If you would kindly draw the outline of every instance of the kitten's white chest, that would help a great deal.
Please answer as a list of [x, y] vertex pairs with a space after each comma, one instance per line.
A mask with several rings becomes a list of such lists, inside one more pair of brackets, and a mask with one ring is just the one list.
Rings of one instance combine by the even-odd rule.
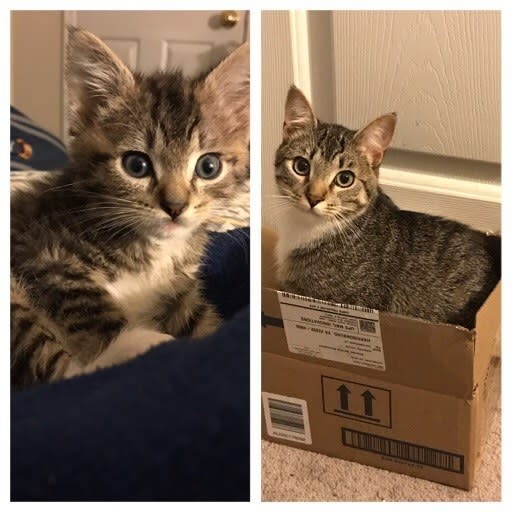
[[327, 219], [321, 217], [295, 208], [291, 208], [281, 214], [277, 221], [277, 229], [278, 239], [275, 253], [279, 270], [281, 269], [284, 262], [291, 252], [295, 249], [306, 245], [318, 238], [324, 233], [331, 228], [330, 224]]
[[[106, 288], [122, 311], [131, 326], [151, 328], [155, 327], [153, 319], [163, 298], [175, 296], [177, 292], [175, 288], [173, 278], [176, 274], [176, 259], [177, 254], [176, 247], [169, 244], [161, 244], [156, 246], [151, 256], [150, 264], [140, 272], [124, 272], [118, 276], [116, 280], [105, 284]], [[187, 270], [192, 275], [197, 269], [197, 265], [193, 266], [188, 266]]]

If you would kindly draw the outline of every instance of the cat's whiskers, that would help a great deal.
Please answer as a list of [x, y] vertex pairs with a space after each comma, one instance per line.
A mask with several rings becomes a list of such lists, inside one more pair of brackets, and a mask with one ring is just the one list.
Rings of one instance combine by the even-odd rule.
[[103, 208], [126, 209], [141, 212], [150, 212], [154, 210], [151, 206], [141, 203], [137, 201], [129, 200], [113, 196], [93, 194], [96, 197], [103, 197], [109, 200], [104, 201], [95, 201], [86, 206], [68, 210], [74, 212], [86, 211]]
[[96, 226], [102, 225], [110, 220], [117, 218], [140, 217], [137, 212], [134, 212], [130, 210], [117, 210], [114, 212], [109, 212], [108, 218], [103, 215], [98, 213], [89, 214], [89, 220], [96, 218], [100, 219], [102, 222], [95, 223]]
[[75, 180], [77, 181], [70, 182], [62, 185], [51, 187], [43, 191], [42, 194], [44, 194], [58, 190], [64, 189], [65, 188], [74, 186], [74, 185], [87, 182], [89, 180]]
[[[117, 211], [110, 214], [108, 218], [104, 218], [104, 215], [93, 214], [83, 218], [78, 221], [77, 226], [89, 222], [91, 223], [86, 229], [81, 232], [79, 236], [83, 236], [86, 232], [90, 232], [92, 228], [98, 231], [108, 231], [120, 227], [131, 226], [137, 222], [143, 222], [144, 220], [142, 216], [133, 211], [128, 210], [124, 211]], [[95, 216], [99, 221], [94, 220]]]
[[[144, 224], [143, 220], [138, 216], [125, 214], [125, 215], [118, 217], [120, 218], [110, 219], [107, 220], [99, 226], [94, 226], [100, 231], [107, 231], [115, 230], [109, 238], [104, 242], [106, 243], [110, 242], [112, 239], [117, 238], [121, 239], [124, 236], [132, 231], [139, 226]], [[125, 235], [120, 237], [118, 236], [125, 231], [126, 231]]]
[[356, 244], [363, 242], [361, 234], [358, 230], [354, 228], [353, 223], [349, 220], [343, 217], [338, 214], [335, 218], [336, 225], [341, 228], [340, 233], [343, 233], [344, 239], [349, 241], [354, 251], [356, 250]]
[[122, 206], [113, 204], [111, 205], [107, 205], [93, 206], [84, 208], [80, 208], [70, 209], [69, 212], [78, 213], [83, 213], [96, 212], [106, 210], [132, 211], [137, 212], [144, 212], [150, 210], [140, 207], [136, 207]]
[[268, 195], [270, 196], [265, 196], [272, 198], [272, 201], [270, 201], [268, 206], [266, 207], [271, 207], [276, 205], [287, 204], [292, 204], [298, 199], [293, 197], [285, 195], [281, 196], [277, 195], [272, 195], [274, 196]]
[[[105, 243], [107, 243], [114, 238], [118, 238], [119, 240], [123, 238], [135, 230], [139, 227], [143, 225], [142, 219], [138, 218], [134, 218], [125, 222], [125, 226], [123, 227], [108, 238]], [[122, 235], [120, 234], [126, 232]]]
[[[114, 228], [127, 225], [125, 224], [127, 223], [118, 218], [111, 218], [103, 220], [103, 222], [92, 224], [87, 224], [86, 228], [79, 233], [80, 238], [87, 233], [92, 233], [90, 232], [98, 233], [102, 231], [107, 231]], [[85, 220], [90, 221], [90, 218]], [[80, 223], [84, 225], [84, 222]]]
[[[68, 219], [71, 213], [75, 217], [74, 221], [77, 226], [84, 222], [90, 221], [96, 218], [103, 219], [108, 213], [109, 219], [115, 212], [119, 212], [123, 209], [118, 205], [110, 207], [113, 211], [108, 212], [100, 211], [95, 211], [100, 208], [92, 207], [86, 207], [88, 208], [81, 207], [70, 209], [66, 211], [58, 212], [54, 212], [53, 215], [58, 218], [64, 217]], [[126, 208], [125, 206], [124, 210], [132, 212], [136, 209], [133, 208]], [[80, 214], [82, 214], [84, 218], [80, 218]]]
[[356, 250], [355, 246], [354, 241], [350, 235], [349, 226], [345, 223], [344, 223], [339, 219], [335, 217], [335, 228], [341, 237], [343, 242], [343, 245], [348, 246], [354, 251]]
[[[108, 200], [122, 203], [135, 204], [135, 205], [140, 204], [136, 201], [132, 200], [115, 196], [108, 194], [102, 193], [86, 190], [77, 190], [75, 195], [87, 197], [100, 198], [104, 198]], [[99, 202], [95, 201], [96, 205]]]
[[270, 218], [271, 221], [278, 219], [279, 215], [295, 208], [294, 204], [288, 203], [285, 204], [280, 205], [276, 205], [269, 211], [268, 211]]
[[[104, 218], [108, 215], [110, 219], [112, 215], [119, 214], [133, 213], [139, 215], [144, 215], [145, 210], [141, 208], [113, 205], [110, 206], [98, 206], [82, 208], [77, 208], [69, 210], [68, 213], [72, 213], [76, 217], [83, 215], [85, 219]], [[83, 219], [79, 219], [75, 221], [79, 224]]]
[[270, 209], [274, 209], [283, 206], [291, 206], [295, 205], [291, 202], [289, 201], [283, 201], [277, 202], [279, 201], [273, 201], [275, 202], [271, 203], [265, 207], [266, 210]]

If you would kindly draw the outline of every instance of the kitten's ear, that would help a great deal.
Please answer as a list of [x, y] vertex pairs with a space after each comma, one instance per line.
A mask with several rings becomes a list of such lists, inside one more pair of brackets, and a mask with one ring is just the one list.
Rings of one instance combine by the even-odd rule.
[[290, 138], [295, 133], [306, 130], [315, 129], [317, 121], [310, 104], [304, 95], [296, 86], [292, 85], [289, 90], [287, 95], [285, 107], [285, 117], [283, 127], [283, 137], [285, 140]]
[[396, 113], [391, 113], [382, 116], [374, 120], [365, 127], [357, 132], [353, 139], [357, 149], [366, 157], [371, 167], [378, 167], [381, 163], [385, 152], [391, 142], [394, 132], [397, 119]]
[[244, 43], [217, 65], [199, 84], [195, 93], [201, 112], [201, 127], [207, 141], [206, 144], [230, 140], [242, 140], [244, 144], [248, 144], [249, 138], [250, 94], [250, 55], [248, 43]]
[[134, 78], [132, 73], [107, 45], [91, 33], [74, 27], [68, 27], [68, 35], [66, 69], [66, 80], [67, 84], [70, 119], [70, 130], [73, 134], [81, 130], [86, 124], [87, 118], [94, 114], [98, 106], [108, 103], [110, 98], [121, 95], [134, 86]]

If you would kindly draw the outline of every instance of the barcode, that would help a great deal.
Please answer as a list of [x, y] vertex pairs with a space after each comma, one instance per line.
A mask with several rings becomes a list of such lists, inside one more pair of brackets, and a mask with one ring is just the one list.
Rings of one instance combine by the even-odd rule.
[[304, 400], [266, 393], [263, 394], [265, 414], [267, 422], [267, 430], [270, 436], [285, 438], [295, 441], [311, 444], [309, 426], [309, 421], [307, 415], [307, 405]]
[[375, 322], [374, 322], [370, 320], [364, 320], [360, 319], [359, 321], [359, 325], [360, 331], [364, 332], [369, 333], [375, 334], [376, 332]]
[[274, 399], [269, 399], [269, 409], [271, 421], [273, 427], [298, 433], [304, 435], [305, 431], [304, 424], [304, 417], [301, 404], [292, 403]]
[[441, 469], [458, 473], [464, 473], [464, 458], [463, 456], [397, 440], [344, 428], [342, 428], [342, 443], [347, 446], [384, 455]]
[[323, 304], [327, 306], [335, 306], [354, 311], [370, 313], [375, 314], [379, 311], [366, 307], [332, 302], [320, 299], [298, 295], [292, 293], [279, 291], [282, 298], [299, 300], [306, 303], [314, 303]]

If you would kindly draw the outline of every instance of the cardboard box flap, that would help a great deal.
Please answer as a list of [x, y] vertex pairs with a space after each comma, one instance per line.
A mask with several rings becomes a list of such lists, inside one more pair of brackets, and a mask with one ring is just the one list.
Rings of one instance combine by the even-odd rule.
[[473, 373], [474, 349], [473, 332], [451, 325], [437, 324], [386, 313], [380, 313], [380, 317], [385, 366], [385, 370], [381, 371], [303, 355], [290, 352], [284, 330], [277, 291], [265, 287], [262, 291], [262, 351], [333, 367], [387, 381], [428, 390], [467, 398], [471, 397], [474, 384]]
[[501, 296], [501, 283], [498, 283], [478, 312], [476, 319], [476, 332], [477, 334], [475, 348], [474, 371], [476, 382], [479, 383], [483, 382], [491, 359], [499, 349], [498, 344], [500, 336]]

